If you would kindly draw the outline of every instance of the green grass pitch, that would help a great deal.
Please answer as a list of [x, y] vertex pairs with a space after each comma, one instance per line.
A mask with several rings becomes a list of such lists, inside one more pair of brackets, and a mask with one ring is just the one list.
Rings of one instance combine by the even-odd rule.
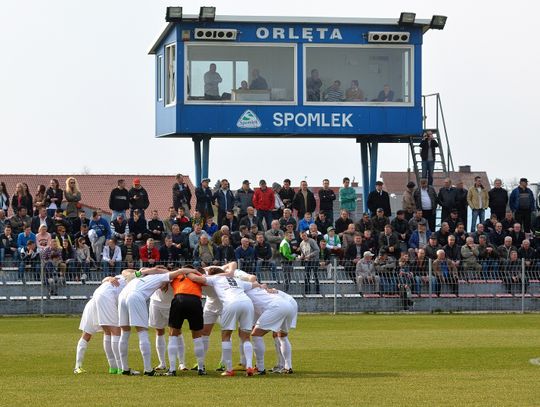
[[[540, 314], [521, 315], [300, 315], [297, 330], [292, 332], [294, 376], [269, 375], [262, 377], [218, 377], [218, 373], [210, 370], [218, 363], [220, 348], [219, 335], [212, 335], [207, 363], [209, 377], [199, 377], [191, 371], [176, 377], [133, 377], [108, 375], [101, 334], [96, 335], [89, 344], [84, 367], [89, 373], [76, 376], [73, 372], [76, 343], [79, 337], [78, 317], [0, 318], [0, 406], [173, 406], [341, 406], [540, 406], [538, 386], [540, 379], [540, 366], [530, 365], [529, 358], [540, 357]], [[135, 370], [142, 367], [136, 335], [132, 334], [130, 342], [130, 363]], [[268, 368], [274, 364], [274, 349], [268, 336], [266, 362]], [[191, 340], [187, 340], [187, 360], [190, 365], [194, 361]], [[233, 345], [235, 361], [238, 360], [236, 339]], [[153, 361], [157, 365], [157, 358], [153, 349]]]

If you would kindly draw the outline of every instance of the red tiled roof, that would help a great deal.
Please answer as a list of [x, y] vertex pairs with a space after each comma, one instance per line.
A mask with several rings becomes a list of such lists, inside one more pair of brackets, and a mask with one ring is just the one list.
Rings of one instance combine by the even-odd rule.
[[[390, 193], [401, 194], [406, 189], [406, 185], [409, 181], [413, 181], [416, 185], [416, 178], [414, 173], [402, 172], [386, 172], [384, 171], [380, 173], [381, 178], [384, 183], [384, 189]], [[465, 188], [469, 189], [474, 183], [474, 178], [477, 176], [481, 176], [483, 185], [489, 190], [490, 186], [488, 175], [485, 171], [473, 171], [469, 172], [450, 172], [449, 177], [452, 181], [453, 186], [459, 180], [463, 181]], [[433, 186], [437, 191], [443, 186], [444, 178], [435, 178]]]
[[[48, 188], [51, 177], [59, 180], [61, 189], [65, 190], [65, 181], [68, 177], [72, 176], [76, 178], [78, 182], [82, 197], [81, 204], [86, 207], [93, 208], [101, 208], [105, 214], [110, 214], [111, 212], [108, 206], [108, 202], [111, 190], [117, 186], [118, 179], [125, 179], [126, 183], [126, 188], [130, 189], [134, 178], [140, 178], [141, 184], [148, 192], [150, 203], [149, 210], [157, 209], [161, 218], [165, 217], [168, 213], [168, 209], [172, 204], [172, 186], [175, 182], [175, 175], [134, 175], [118, 174], [112, 175], [108, 174], [98, 175], [72, 174], [51, 174], [47, 175], [39, 174], [34, 175], [28, 174], [0, 174], [0, 181], [5, 183], [10, 196], [14, 193], [16, 184], [20, 182], [24, 182], [28, 184], [30, 193], [34, 196], [39, 184], [43, 184]], [[184, 175], [184, 181], [190, 188], [194, 194], [194, 188], [190, 178]], [[193, 198], [192, 203], [193, 208], [195, 203]]]

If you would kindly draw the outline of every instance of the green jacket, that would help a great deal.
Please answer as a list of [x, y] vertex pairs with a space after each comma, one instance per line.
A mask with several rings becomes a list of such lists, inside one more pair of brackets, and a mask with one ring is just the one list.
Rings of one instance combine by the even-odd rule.
[[279, 251], [282, 257], [287, 260], [291, 261], [295, 259], [295, 256], [293, 256], [289, 242], [285, 239], [283, 239], [279, 247]]
[[351, 187], [346, 188], [342, 187], [339, 191], [340, 208], [349, 211], [355, 211], [357, 206], [356, 202], [357, 198], [355, 189]]

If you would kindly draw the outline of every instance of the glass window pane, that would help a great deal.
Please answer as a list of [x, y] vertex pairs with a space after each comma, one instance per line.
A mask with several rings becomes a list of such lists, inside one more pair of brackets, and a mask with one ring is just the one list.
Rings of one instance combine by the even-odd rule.
[[305, 98], [306, 102], [326, 102], [330, 103], [341, 102], [369, 104], [373, 102], [412, 103], [412, 53], [410, 47], [370, 47], [366, 46], [350, 47], [333, 47], [305, 46], [305, 65], [306, 71]]
[[156, 84], [157, 90], [157, 101], [161, 101], [163, 97], [162, 95], [163, 89], [163, 84], [162, 80], [163, 74], [163, 57], [164, 56], [160, 55], [157, 58], [156, 74], [157, 76]]
[[165, 86], [166, 90], [166, 105], [173, 104], [176, 102], [176, 45], [174, 44], [166, 47], [165, 51], [166, 69], [166, 77], [165, 75], [166, 82]]
[[295, 77], [294, 47], [238, 45], [233, 45], [227, 43], [213, 45], [187, 44], [187, 55], [189, 71], [186, 79], [188, 100], [194, 101], [198, 100], [228, 102], [251, 102], [294, 101], [295, 91]]

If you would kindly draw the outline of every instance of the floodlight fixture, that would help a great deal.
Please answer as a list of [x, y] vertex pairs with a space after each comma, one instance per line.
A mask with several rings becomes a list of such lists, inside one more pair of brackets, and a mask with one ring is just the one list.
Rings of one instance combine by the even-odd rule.
[[183, 11], [182, 7], [167, 7], [166, 10], [166, 16], [165, 18], [166, 22], [181, 22], [182, 20], [182, 15]]
[[400, 17], [398, 23], [400, 25], [413, 25], [415, 21], [416, 13], [410, 12], [401, 12]]
[[200, 7], [199, 20], [200, 21], [202, 22], [207, 21], [212, 22], [215, 20], [216, 12], [216, 7], [212, 7], [202, 6], [204, 7]]
[[430, 28], [433, 29], [437, 29], [441, 30], [444, 29], [447, 20], [447, 16], [437, 15], [433, 15], [433, 16], [430, 23]]

